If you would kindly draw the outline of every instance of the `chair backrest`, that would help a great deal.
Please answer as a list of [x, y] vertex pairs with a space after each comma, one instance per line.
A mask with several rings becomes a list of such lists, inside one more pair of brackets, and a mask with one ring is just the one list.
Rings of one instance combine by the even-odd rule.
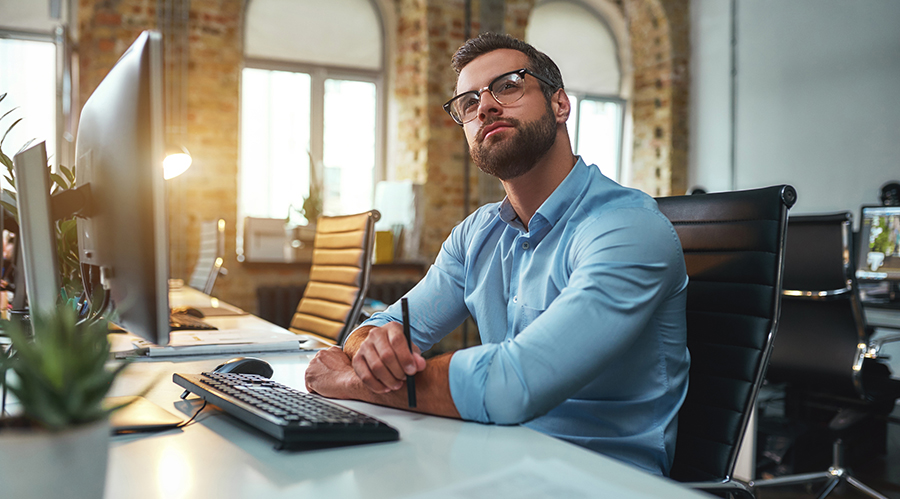
[[312, 335], [328, 343], [340, 344], [357, 323], [368, 286], [374, 242], [374, 223], [381, 217], [378, 211], [372, 210], [361, 214], [332, 217], [321, 217], [317, 220], [310, 278], [288, 329], [296, 333]]
[[796, 387], [823, 389], [833, 395], [856, 396], [863, 395], [862, 378], [862, 365], [865, 355], [868, 336], [855, 279], [855, 266], [850, 251], [852, 213], [848, 212], [832, 214], [790, 217], [788, 225], [788, 239], [785, 257], [785, 274], [783, 289], [782, 319], [767, 375], [770, 382], [791, 384]]
[[198, 258], [189, 280], [189, 286], [202, 291], [207, 294], [211, 294], [218, 275], [223, 272], [225, 235], [224, 236], [225, 223], [224, 219], [200, 222], [200, 245]]
[[687, 301], [687, 342], [691, 357], [688, 393], [679, 415], [675, 458], [670, 476], [682, 482], [727, 481], [731, 479], [741, 441], [763, 379], [778, 321], [783, 271], [783, 252], [788, 211], [797, 198], [792, 186], [777, 186], [760, 189], [657, 199], [660, 209], [672, 222], [681, 240], [689, 279]]

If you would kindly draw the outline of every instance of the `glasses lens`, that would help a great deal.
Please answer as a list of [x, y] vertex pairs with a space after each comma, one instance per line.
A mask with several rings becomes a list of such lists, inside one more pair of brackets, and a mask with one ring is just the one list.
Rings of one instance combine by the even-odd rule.
[[464, 123], [471, 120], [475, 115], [477, 111], [480, 99], [477, 93], [473, 91], [459, 95], [451, 104], [451, 113], [457, 121]]
[[494, 81], [490, 86], [490, 90], [495, 99], [499, 102], [504, 105], [513, 103], [523, 96], [524, 92], [524, 78], [517, 73], [513, 73], [503, 76]]

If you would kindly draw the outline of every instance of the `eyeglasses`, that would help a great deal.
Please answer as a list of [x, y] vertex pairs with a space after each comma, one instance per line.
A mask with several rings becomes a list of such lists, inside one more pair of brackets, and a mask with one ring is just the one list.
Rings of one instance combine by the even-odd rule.
[[517, 70], [502, 74], [496, 78], [487, 86], [479, 90], [474, 90], [457, 95], [443, 105], [443, 109], [460, 125], [470, 122], [476, 118], [482, 95], [487, 90], [500, 105], [509, 105], [517, 101], [524, 95], [525, 87], [524, 74], [528, 74], [554, 88], [559, 88], [547, 79], [525, 68]]

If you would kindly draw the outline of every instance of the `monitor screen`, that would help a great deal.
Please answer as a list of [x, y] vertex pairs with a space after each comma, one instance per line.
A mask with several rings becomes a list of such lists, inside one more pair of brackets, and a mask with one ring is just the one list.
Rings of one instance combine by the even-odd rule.
[[[147, 31], [141, 34], [110, 71], [83, 106], [76, 141], [76, 182], [77, 186], [90, 185], [91, 201], [87, 218], [78, 218], [80, 259], [83, 269], [91, 266], [99, 270], [99, 280], [110, 302], [107, 317], [129, 331], [159, 345], [167, 345], [169, 334], [168, 277], [165, 189], [162, 164], [164, 155], [162, 39], [160, 33]], [[97, 291], [92, 291], [91, 300], [98, 300]]]
[[900, 206], [863, 206], [861, 215], [857, 269], [857, 278], [868, 280], [883, 280], [900, 281]]

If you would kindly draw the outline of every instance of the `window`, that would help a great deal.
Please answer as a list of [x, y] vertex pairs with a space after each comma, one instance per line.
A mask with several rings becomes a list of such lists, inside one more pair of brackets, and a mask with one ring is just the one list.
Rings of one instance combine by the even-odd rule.
[[285, 0], [252, 0], [248, 8], [245, 41], [245, 68], [242, 73], [240, 190], [239, 217], [291, 218], [295, 222], [306, 222], [298, 212], [314, 181], [322, 187], [323, 214], [334, 215], [362, 212], [372, 207], [375, 181], [382, 176], [382, 28], [377, 9], [369, 0], [333, 0], [329, 2]]
[[596, 164], [604, 175], [614, 180], [619, 180], [621, 152], [624, 100], [606, 97], [593, 97], [573, 92], [569, 94], [572, 105], [572, 111], [567, 123], [573, 150], [589, 164]]
[[[562, 72], [567, 94], [570, 98], [572, 109], [567, 125], [573, 150], [589, 164], [596, 164], [605, 176], [618, 181], [622, 170], [622, 151], [624, 116], [626, 102], [622, 97], [622, 77], [616, 40], [608, 26], [600, 16], [579, 3], [563, 1], [541, 3], [532, 11], [525, 39], [540, 50], [548, 54], [557, 64]], [[559, 36], [564, 33], [576, 33], [578, 36]]]
[[[3, 152], [12, 158], [28, 141], [45, 141], [48, 154], [52, 156], [56, 150], [56, 74], [55, 45], [49, 40], [6, 38], [0, 31], [0, 68], [4, 68], [0, 73], [0, 95], [7, 94], [0, 104], [0, 116], [13, 111], [0, 121], [0, 138], [4, 135], [12, 124], [18, 119], [22, 120], [11, 130], [3, 143]], [[50, 157], [52, 163], [56, 163], [55, 158]]]

